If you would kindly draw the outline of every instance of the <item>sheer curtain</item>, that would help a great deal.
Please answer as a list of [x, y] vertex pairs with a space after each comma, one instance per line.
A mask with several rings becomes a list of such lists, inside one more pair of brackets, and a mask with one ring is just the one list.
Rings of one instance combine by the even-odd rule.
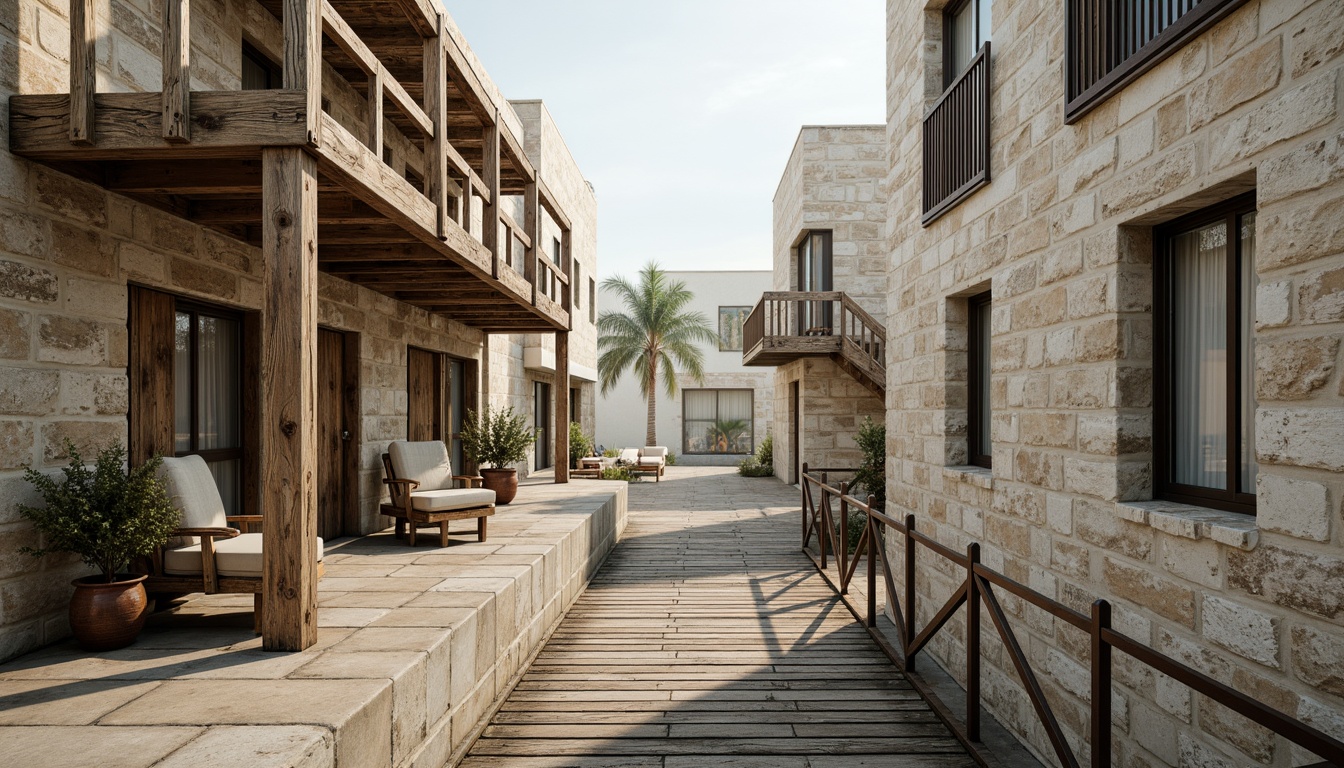
[[713, 390], [683, 390], [684, 407], [684, 420], [683, 429], [684, 451], [688, 453], [708, 453], [713, 451], [714, 437], [713, 433], [717, 414], [717, 392]]
[[752, 409], [752, 392], [747, 390], [727, 390], [719, 392], [719, 416], [718, 423], [721, 429], [720, 447], [726, 446], [726, 453], [744, 454], [751, 451], [753, 418]]
[[1228, 352], [1227, 297], [1228, 234], [1226, 224], [1221, 222], [1179, 235], [1173, 240], [1173, 380], [1172, 417], [1174, 433], [1173, 450], [1173, 478], [1177, 483], [1210, 488], [1227, 488], [1228, 435], [1227, 430], [1227, 376]]
[[[237, 448], [241, 446], [240, 421], [241, 400], [238, 362], [240, 358], [240, 324], [235, 320], [199, 315], [198, 320], [198, 376], [197, 381], [199, 420], [198, 451]], [[240, 462], [237, 458], [209, 462], [227, 511], [232, 514], [240, 512]]]

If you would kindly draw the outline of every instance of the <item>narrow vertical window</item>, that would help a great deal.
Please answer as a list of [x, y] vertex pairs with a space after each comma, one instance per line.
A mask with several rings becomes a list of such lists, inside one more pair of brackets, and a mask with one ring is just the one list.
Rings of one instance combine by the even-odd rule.
[[951, 4], [945, 13], [944, 27], [945, 75], [945, 85], [951, 85], [974, 59], [985, 42], [991, 40], [991, 0], [962, 0]]
[[550, 449], [552, 432], [551, 421], [551, 385], [543, 382], [534, 382], [534, 425], [537, 437], [535, 445], [534, 468], [539, 471], [552, 466], [552, 453]]
[[1156, 362], [1156, 470], [1159, 494], [1168, 499], [1239, 512], [1254, 513], [1257, 466], [1254, 451], [1254, 298], [1256, 279], [1254, 268], [1254, 195], [1184, 217], [1159, 230], [1156, 276], [1158, 358]]
[[229, 313], [178, 301], [175, 316], [174, 395], [174, 452], [176, 456], [200, 455], [209, 466], [228, 514], [241, 514], [242, 452], [241, 318]]
[[992, 467], [991, 414], [991, 317], [992, 307], [991, 294], [987, 292], [970, 298], [968, 302], [968, 460], [970, 464], [986, 468]]

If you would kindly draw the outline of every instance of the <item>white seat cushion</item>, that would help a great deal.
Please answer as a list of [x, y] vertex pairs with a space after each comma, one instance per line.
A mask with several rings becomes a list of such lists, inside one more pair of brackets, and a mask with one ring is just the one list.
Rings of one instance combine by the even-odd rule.
[[639, 459], [639, 465], [646, 467], [661, 467], [664, 463], [661, 458], [653, 457], [643, 457]]
[[453, 484], [451, 465], [446, 445], [443, 441], [396, 441], [389, 444], [388, 453], [397, 479], [407, 479], [419, 482], [418, 491], [428, 491], [446, 489], [451, 489]]
[[645, 458], [657, 458], [661, 460], [665, 460], [668, 454], [668, 450], [666, 447], [658, 446], [647, 446], [641, 451], [641, 455]]
[[426, 512], [439, 512], [473, 508], [494, 504], [496, 499], [495, 492], [487, 489], [474, 488], [470, 489], [450, 489], [427, 491], [419, 491], [411, 493], [411, 505], [416, 510]]
[[627, 448], [621, 450], [618, 460], [628, 464], [634, 464], [639, 461], [640, 453], [638, 449], [634, 448]]
[[[262, 545], [262, 533], [247, 533], [228, 539], [215, 539], [215, 557], [217, 574], [222, 577], [261, 577], [263, 568]], [[200, 543], [164, 550], [164, 572], [171, 575], [198, 575], [202, 573]], [[323, 558], [324, 543], [320, 536], [317, 540], [317, 559], [320, 563]]]

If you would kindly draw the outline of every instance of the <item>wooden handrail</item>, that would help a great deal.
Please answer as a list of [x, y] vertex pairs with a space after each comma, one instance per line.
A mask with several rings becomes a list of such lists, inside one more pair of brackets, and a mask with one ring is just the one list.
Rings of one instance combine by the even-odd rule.
[[[907, 514], [904, 522], [877, 509], [876, 498], [856, 499], [846, 483], [831, 484], [829, 474], [852, 475], [856, 470], [840, 468], [817, 469], [803, 464], [801, 475], [803, 550], [856, 617], [864, 622], [879, 644], [906, 673], [918, 692], [932, 704], [935, 712], [973, 753], [979, 748], [981, 697], [978, 669], [981, 657], [980, 609], [987, 611], [1007, 657], [1014, 667], [1060, 765], [1080, 766], [1079, 759], [1069, 744], [995, 591], [1000, 589], [1090, 635], [1090, 739], [1092, 768], [1112, 766], [1111, 733], [1112, 651], [1118, 651], [1328, 761], [1324, 764], [1344, 765], [1344, 742], [1111, 628], [1109, 600], [1096, 599], [1087, 615], [981, 564], [978, 543], [972, 542], [962, 554], [916, 529], [916, 515]], [[966, 716], [960, 723], [916, 671], [917, 654], [947, 625], [964, 604], [969, 606], [962, 639], [966, 645]], [[916, 594], [917, 552], [923, 549], [948, 562], [965, 576], [921, 630], [917, 628]], [[877, 573], [880, 568], [900, 646], [894, 647], [877, 629]], [[897, 591], [883, 531], [892, 530], [903, 538], [905, 583], [903, 593]], [[866, 612], [847, 596], [861, 559], [867, 566]], [[866, 522], [851, 556], [849, 552], [848, 512], [864, 513]], [[836, 569], [830, 572], [828, 551], [834, 553]], [[832, 512], [832, 502], [840, 505], [839, 521]], [[815, 537], [817, 553], [809, 549]]]

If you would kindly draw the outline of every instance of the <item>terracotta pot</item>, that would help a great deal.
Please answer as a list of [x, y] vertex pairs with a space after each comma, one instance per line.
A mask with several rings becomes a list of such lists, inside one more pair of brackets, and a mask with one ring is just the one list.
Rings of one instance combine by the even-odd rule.
[[483, 469], [479, 470], [483, 480], [482, 484], [484, 488], [495, 491], [497, 505], [507, 505], [514, 499], [517, 493], [518, 485], [517, 470], [513, 468], [505, 468], [503, 469]]
[[110, 583], [102, 581], [102, 576], [83, 577], [72, 582], [76, 589], [69, 606], [69, 620], [73, 634], [81, 647], [89, 651], [102, 651], [118, 649], [132, 644], [142, 629], [148, 614], [148, 598], [142, 582], [148, 577], [141, 575]]

